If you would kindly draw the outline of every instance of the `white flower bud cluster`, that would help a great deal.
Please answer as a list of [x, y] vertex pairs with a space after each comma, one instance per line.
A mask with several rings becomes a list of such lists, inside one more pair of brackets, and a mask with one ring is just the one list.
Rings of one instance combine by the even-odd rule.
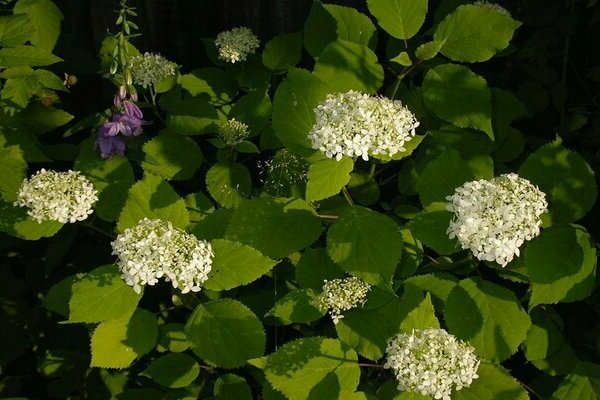
[[349, 277], [342, 279], [324, 280], [323, 292], [318, 299], [319, 306], [324, 309], [328, 309], [334, 324], [337, 324], [339, 320], [343, 318], [342, 312], [364, 305], [367, 295], [371, 288], [369, 284], [355, 277]]
[[397, 153], [405, 151], [404, 144], [412, 139], [419, 124], [414, 115], [397, 100], [391, 100], [384, 97], [371, 96], [352, 90], [345, 93], [331, 94], [314, 109], [316, 121], [309, 134], [313, 149], [317, 149], [323, 152], [329, 159], [334, 157], [339, 161], [345, 155], [350, 157], [359, 156], [368, 161], [369, 155], [391, 157]]
[[219, 128], [218, 133], [222, 140], [229, 146], [234, 146], [240, 143], [249, 136], [249, 127], [244, 123], [233, 118], [228, 120], [224, 123], [220, 124]]
[[143, 219], [135, 226], [124, 231], [111, 243], [113, 250], [112, 254], [118, 256], [118, 265], [127, 284], [132, 286], [136, 292], [140, 294], [142, 285], [155, 285], [162, 276], [167, 281], [171, 282], [174, 288], [179, 288], [183, 293], [200, 291], [202, 283], [206, 281], [212, 265], [213, 252], [211, 246], [208, 242], [197, 239], [195, 236], [173, 226], [170, 221]]
[[138, 55], [132, 58], [130, 62], [130, 70], [132, 74], [134, 83], [145, 88], [153, 85], [161, 81], [169, 76], [174, 76], [178, 65], [170, 61], [158, 54], [150, 53], [146, 52], [146, 53]]
[[447, 197], [450, 202], [446, 208], [456, 215], [451, 222], [447, 231], [451, 239], [457, 237], [463, 249], [470, 249], [479, 260], [494, 261], [504, 267], [516, 256], [520, 254], [519, 248], [526, 240], [530, 240], [540, 234], [541, 216], [547, 209], [545, 194], [527, 180], [515, 174], [506, 174], [489, 180], [481, 180], [468, 182], [456, 189], [454, 195]]
[[478, 378], [477, 371], [480, 363], [474, 353], [474, 349], [468, 344], [460, 341], [454, 336], [442, 329], [432, 329], [425, 329], [413, 330], [412, 334], [399, 334], [392, 339], [386, 348], [386, 361], [384, 368], [392, 369], [399, 383], [397, 390], [415, 392], [438, 399], [449, 400], [453, 389], [458, 390], [471, 385], [472, 381]]
[[510, 12], [506, 9], [498, 4], [494, 3], [484, 0], [479, 0], [474, 3], [473, 4], [478, 6], [490, 8], [495, 10], [501, 13], [506, 15], [511, 16]]
[[97, 191], [89, 180], [78, 171], [60, 172], [42, 169], [28, 179], [24, 180], [18, 192], [14, 205], [29, 208], [27, 212], [31, 217], [39, 223], [48, 220], [57, 221], [63, 223], [72, 223], [85, 220], [93, 211], [93, 205], [98, 200]]
[[218, 50], [220, 59], [226, 62], [233, 63], [246, 60], [247, 56], [254, 53], [260, 44], [259, 40], [249, 28], [245, 27], [238, 27], [230, 30], [219, 33], [215, 40], [215, 45]]

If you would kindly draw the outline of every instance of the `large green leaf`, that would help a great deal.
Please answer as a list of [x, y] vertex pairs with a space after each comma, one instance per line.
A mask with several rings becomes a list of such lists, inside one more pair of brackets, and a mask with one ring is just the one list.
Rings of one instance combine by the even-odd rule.
[[416, 34], [424, 23], [427, 10], [427, 0], [368, 0], [367, 3], [369, 10], [377, 19], [380, 26], [391, 35], [399, 39], [408, 39]]
[[206, 180], [207, 188], [211, 196], [222, 206], [228, 208], [234, 208], [238, 206], [244, 198], [248, 197], [251, 191], [251, 187], [252, 183], [250, 174], [248, 170], [244, 165], [237, 163], [233, 163], [219, 162], [211, 167], [206, 175]]
[[37, 47], [29, 45], [19, 45], [19, 46], [8, 48], [0, 48], [0, 68], [19, 67], [44, 66], [50, 65], [63, 60], [47, 51]]
[[423, 300], [419, 305], [409, 312], [407, 316], [402, 321], [400, 327], [402, 332], [410, 333], [417, 329], [440, 328], [439, 322], [435, 315], [435, 310], [432, 303], [430, 294], [427, 294]]
[[31, 38], [35, 28], [31, 23], [30, 18], [24, 14], [16, 14], [18, 15], [0, 16], [0, 47], [13, 47], [22, 44]]
[[567, 149], [563, 146], [561, 140], [556, 140], [539, 149], [528, 157], [519, 170], [520, 176], [529, 180], [545, 193], [548, 204], [548, 214], [543, 216], [543, 221], [546, 226], [553, 224], [575, 222], [584, 216], [594, 206], [597, 195], [597, 186], [593, 171], [581, 156], [577, 153]]
[[417, 188], [422, 204], [426, 206], [434, 202], [446, 202], [446, 197], [453, 194], [456, 188], [467, 182], [475, 179], [475, 175], [467, 163], [456, 150], [450, 150], [442, 153], [436, 158], [432, 159], [426, 166], [421, 174], [417, 184]]
[[171, 388], [182, 388], [188, 386], [199, 376], [200, 368], [197, 362], [189, 355], [178, 353], [172, 353], [160, 357], [151, 362], [150, 365], [140, 374], [150, 378], [162, 385]]
[[219, 121], [219, 117], [215, 108], [207, 99], [200, 97], [186, 97], [182, 98], [180, 90], [171, 90], [161, 96], [159, 103], [160, 107], [168, 112], [166, 119], [166, 124], [170, 130], [178, 134], [187, 135], [198, 135], [213, 132], [217, 128]]
[[335, 19], [337, 30], [337, 38], [341, 40], [348, 41], [363, 45], [375, 50], [377, 35], [376, 28], [371, 20], [365, 15], [353, 8], [330, 4], [322, 5], [328, 13]]
[[539, 304], [549, 304], [559, 302], [571, 302], [583, 299], [589, 296], [594, 289], [595, 285], [596, 250], [593, 242], [584, 228], [572, 225], [558, 225], [542, 231], [541, 235], [525, 246], [524, 259], [532, 286], [532, 293], [529, 305], [530, 309]]
[[217, 291], [230, 289], [250, 283], [254, 281], [269, 271], [275, 266], [277, 262], [264, 256], [258, 251], [248, 246], [226, 240], [219, 239], [211, 242], [212, 248], [215, 255], [207, 281], [202, 285], [208, 289]]
[[10, 146], [6, 147], [2, 146], [0, 148], [0, 199], [10, 203], [17, 199], [17, 194], [21, 185], [26, 177], [27, 165], [23, 157], [23, 151], [17, 146]]
[[185, 328], [188, 339], [195, 354], [207, 362], [225, 368], [236, 368], [242, 366], [249, 359], [262, 356], [264, 352], [266, 339], [263, 327], [259, 319], [244, 305], [236, 300], [226, 299], [220, 299], [211, 301], [198, 305], [188, 320]]
[[304, 251], [300, 259], [296, 265], [295, 272], [295, 278], [297, 282], [301, 287], [321, 291], [325, 280], [329, 280], [339, 278], [343, 278], [345, 274], [330, 258], [325, 249], [321, 248], [314, 249], [310, 248]]
[[180, 198], [170, 185], [157, 176], [152, 174], [145, 174], [144, 178], [133, 185], [129, 191], [127, 200], [118, 220], [117, 229], [120, 232], [128, 228], [136, 225], [142, 218], [157, 219], [161, 219], [172, 222], [174, 226], [185, 229], [190, 221], [184, 200]]
[[319, 236], [321, 232], [321, 225], [320, 220], [311, 207], [301, 199], [291, 200], [266, 197], [261, 197], [250, 200], [244, 200], [235, 211], [226, 230], [226, 239], [237, 241], [255, 248], [265, 255], [274, 259], [280, 259], [313, 243]]
[[415, 287], [423, 291], [430, 293], [434, 304], [438, 310], [443, 311], [447, 299], [456, 285], [458, 280], [453, 275], [441, 272], [434, 272], [436, 273], [421, 275], [416, 275], [409, 278], [404, 281], [404, 285]]
[[214, 395], [217, 400], [253, 400], [252, 393], [248, 384], [244, 378], [233, 374], [221, 375], [215, 382], [213, 391]]
[[303, 32], [304, 36], [304, 45], [309, 54], [316, 59], [326, 46], [337, 39], [337, 25], [336, 21], [330, 13], [325, 8], [321, 1], [315, 0], [312, 4], [311, 8], [305, 23]]
[[434, 34], [434, 40], [444, 42], [440, 52], [454, 61], [469, 62], [477, 62], [489, 60], [493, 55], [507, 47], [515, 31], [521, 24], [509, 15], [494, 8], [483, 5], [462, 5], [449, 15], [438, 25]]
[[357, 356], [354, 350], [348, 348], [337, 340], [318, 337], [312, 337], [291, 341], [280, 347], [276, 352], [269, 355], [264, 362], [263, 370], [268, 381], [274, 388], [282, 393], [290, 400], [330, 400], [339, 399], [342, 392], [353, 392], [359, 383], [360, 369], [357, 363]]
[[442, 119], [450, 122], [459, 127], [477, 129], [485, 132], [493, 141], [494, 137], [491, 122], [491, 93], [484, 78], [474, 73], [467, 67], [454, 64], [443, 64], [429, 70], [425, 77], [423, 84], [423, 99], [426, 106]]
[[119, 269], [114, 265], [106, 265], [92, 270], [74, 283], [71, 288], [72, 294], [69, 303], [69, 322], [95, 323], [132, 314], [142, 296], [134, 291], [131, 286], [127, 285], [122, 278]]
[[317, 292], [311, 289], [296, 289], [291, 291], [277, 301], [271, 310], [267, 314], [267, 316], [272, 316], [277, 318], [278, 322], [284, 325], [288, 325], [294, 323], [305, 323], [314, 321], [322, 317], [326, 313], [318, 307], [317, 296]]
[[202, 152], [196, 142], [191, 138], [167, 132], [163, 132], [144, 144], [143, 149], [145, 156], [142, 167], [147, 171], [167, 179], [182, 180], [186, 180], [192, 178], [197, 169], [199, 168], [203, 160]]
[[295, 66], [300, 61], [302, 48], [302, 33], [288, 33], [286, 34], [281, 34], [272, 38], [267, 42], [263, 51], [262, 58], [263, 64], [272, 70], [277, 71], [285, 71]]
[[597, 400], [600, 396], [600, 365], [584, 362], [578, 364], [574, 372], [565, 378], [557, 389], [552, 395], [551, 400], [569, 400], [573, 399], [582, 400]]
[[158, 334], [158, 326], [155, 315], [143, 309], [137, 309], [133, 315], [125, 315], [121, 317], [104, 321], [96, 327], [91, 339], [91, 366], [103, 368], [127, 368], [138, 358], [149, 352], [155, 345]]
[[371, 284], [384, 285], [390, 285], [392, 277], [398, 264], [402, 252], [403, 240], [396, 222], [384, 215], [360, 206], [353, 206], [347, 208], [343, 214], [332, 224], [327, 236], [327, 249], [330, 257], [346, 271], [353, 275], [358, 277]]
[[306, 199], [309, 201], [318, 201], [336, 195], [347, 185], [350, 180], [350, 173], [354, 166], [353, 159], [349, 157], [345, 157], [338, 161], [335, 159], [327, 159], [311, 164], [308, 170], [307, 179]]
[[37, 240], [43, 237], [51, 237], [59, 231], [64, 224], [56, 221], [45, 221], [40, 223], [28, 216], [26, 209], [20, 207], [16, 207], [9, 203], [0, 200], [0, 231], [25, 240]]
[[530, 400], [526, 391], [515, 378], [513, 378], [503, 367], [485, 363], [481, 363], [477, 372], [479, 376], [470, 386], [457, 391], [453, 392], [452, 397], [453, 400]]
[[476, 349], [476, 353], [485, 359], [497, 362], [503, 361], [512, 355], [517, 349], [520, 343], [524, 341], [531, 322], [527, 314], [522, 308], [519, 301], [513, 292], [503, 287], [479, 278], [468, 278], [461, 281], [454, 288], [447, 299], [444, 312], [445, 320], [450, 332], [459, 338], [469, 342]]
[[30, 39], [31, 43], [39, 48], [48, 52], [52, 52], [60, 34], [60, 26], [63, 16], [59, 8], [50, 0], [18, 0], [14, 7], [15, 14], [19, 13], [23, 13], [29, 16], [31, 23], [35, 30]]
[[384, 75], [382, 66], [378, 62], [376, 54], [366, 46], [351, 42], [342, 40], [338, 40], [328, 45], [320, 55], [314, 69], [314, 74], [324, 81], [331, 90], [338, 92], [344, 92], [352, 89], [371, 94], [376, 93], [382, 84]]
[[190, 93], [191, 95], [210, 102], [214, 104], [225, 104], [230, 102], [235, 98], [238, 91], [234, 77], [230, 74], [218, 68], [211, 68], [194, 69], [188, 74], [181, 75], [180, 80], [181, 87]]

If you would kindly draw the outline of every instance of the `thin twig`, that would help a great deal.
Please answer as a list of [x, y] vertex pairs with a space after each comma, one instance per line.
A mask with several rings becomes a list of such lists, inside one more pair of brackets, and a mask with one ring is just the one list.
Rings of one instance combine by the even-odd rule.
[[333, 220], [337, 220], [338, 218], [338, 216], [332, 215], [327, 215], [319, 214], [318, 216], [322, 219]]
[[346, 187], [345, 186], [342, 190], [342, 192], [345, 198], [350, 205], [354, 205], [354, 201], [352, 199]]
[[376, 364], [359, 363], [358, 362], [358, 366], [374, 368], [384, 368], [383, 366]]

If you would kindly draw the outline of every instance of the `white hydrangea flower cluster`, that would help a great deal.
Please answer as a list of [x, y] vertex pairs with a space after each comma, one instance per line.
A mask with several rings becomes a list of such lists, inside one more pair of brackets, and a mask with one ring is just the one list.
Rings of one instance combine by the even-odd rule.
[[483, 0], [479, 0], [474, 3], [473, 4], [478, 6], [490, 8], [495, 10], [501, 13], [509, 16], [511, 15], [509, 11], [503, 7], [498, 4], [489, 2], [490, 1]]
[[454, 336], [442, 329], [430, 329], [413, 330], [412, 334], [399, 334], [392, 339], [386, 348], [386, 362], [383, 368], [389, 368], [393, 370], [399, 383], [397, 390], [415, 392], [438, 399], [450, 400], [452, 390], [460, 390], [471, 385], [472, 381], [478, 378], [477, 372], [480, 362], [474, 354], [474, 349], [468, 344], [460, 341]]
[[218, 50], [220, 59], [226, 62], [233, 63], [246, 60], [247, 56], [254, 53], [260, 44], [259, 40], [249, 28], [245, 27], [238, 27], [230, 30], [219, 33], [215, 40], [215, 44]]
[[140, 294], [142, 285], [155, 285], [162, 276], [167, 281], [171, 282], [174, 288], [179, 288], [183, 293], [200, 291], [202, 283], [206, 281], [211, 270], [214, 255], [210, 243], [198, 239], [193, 235], [173, 226], [171, 222], [144, 218], [135, 226], [124, 231], [111, 243], [113, 250], [112, 254], [118, 256], [118, 265], [127, 284], [132, 286], [136, 292]]
[[455, 215], [447, 230], [450, 238], [457, 237], [463, 249], [470, 249], [479, 260], [494, 261], [504, 267], [516, 256], [520, 254], [519, 248], [526, 240], [530, 240], [540, 234], [541, 216], [547, 209], [545, 194], [527, 180], [512, 173], [499, 176], [490, 180], [481, 180], [468, 182], [457, 188], [452, 196], [447, 197], [450, 203], [445, 207]]
[[219, 128], [218, 133], [222, 140], [229, 146], [234, 146], [240, 143], [249, 136], [249, 126], [246, 124], [233, 118], [228, 120], [224, 123], [220, 124]]
[[361, 156], [364, 160], [368, 160], [369, 155], [381, 155], [390, 157], [405, 150], [404, 144], [412, 139], [419, 124], [414, 115], [397, 100], [391, 100], [384, 97], [371, 96], [352, 90], [345, 93], [331, 94], [314, 109], [316, 121], [309, 134], [313, 149], [317, 149], [323, 152], [329, 159], [334, 157], [339, 161], [344, 156]]
[[132, 74], [134, 83], [145, 88], [153, 85], [161, 81], [169, 76], [174, 76], [177, 68], [177, 64], [170, 61], [158, 54], [146, 52], [146, 53], [138, 55], [132, 58], [130, 62], [130, 70]]
[[342, 312], [361, 306], [366, 302], [367, 295], [371, 288], [369, 284], [355, 277], [350, 277], [342, 279], [324, 280], [323, 292], [318, 299], [319, 306], [324, 309], [328, 309], [334, 324], [337, 324], [339, 320], [343, 318]]
[[93, 211], [93, 205], [98, 200], [97, 191], [89, 180], [78, 171], [60, 172], [42, 169], [28, 179], [24, 180], [18, 192], [14, 205], [29, 208], [27, 214], [39, 223], [48, 220], [57, 221], [63, 223], [72, 223], [85, 220]]

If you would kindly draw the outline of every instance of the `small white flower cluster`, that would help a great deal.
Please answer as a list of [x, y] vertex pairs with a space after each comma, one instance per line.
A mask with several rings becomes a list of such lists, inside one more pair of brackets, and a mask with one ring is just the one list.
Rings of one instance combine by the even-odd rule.
[[458, 390], [471, 385], [472, 381], [478, 378], [477, 371], [480, 363], [474, 353], [474, 349], [468, 344], [460, 341], [454, 336], [442, 329], [430, 329], [413, 330], [412, 334], [399, 334], [392, 339], [386, 348], [386, 362], [383, 368], [391, 368], [395, 374], [399, 384], [397, 390], [415, 392], [438, 399], [450, 400], [452, 390]]
[[213, 252], [211, 246], [208, 242], [197, 239], [195, 236], [173, 226], [170, 222], [161, 220], [152, 220], [145, 218], [135, 226], [124, 231], [111, 243], [113, 250], [112, 254], [118, 256], [118, 265], [127, 284], [132, 286], [136, 292], [140, 294], [142, 285], [153, 285], [157, 283], [159, 278], [164, 277], [166, 281], [171, 281], [174, 288], [179, 288], [183, 293], [200, 291], [202, 283], [206, 281], [212, 265]]
[[72, 223], [85, 220], [93, 211], [93, 205], [98, 200], [97, 191], [89, 180], [78, 171], [60, 172], [42, 169], [28, 179], [25, 179], [21, 185], [14, 205], [29, 208], [27, 214], [39, 223], [48, 220], [52, 220], [64, 223]]
[[371, 288], [369, 284], [355, 277], [350, 277], [342, 279], [324, 280], [323, 292], [318, 299], [319, 306], [324, 309], [328, 309], [334, 324], [337, 324], [339, 320], [343, 318], [342, 312], [361, 306], [365, 303], [367, 295]]
[[260, 44], [259, 40], [249, 28], [245, 27], [239, 27], [219, 33], [215, 40], [215, 44], [218, 49], [219, 55], [219, 59], [231, 63], [242, 61], [245, 61], [248, 55], [254, 53]]
[[132, 58], [130, 62], [130, 69], [135, 84], [140, 85], [145, 88], [153, 85], [161, 81], [169, 76], [174, 76], [178, 65], [170, 61], [158, 54], [150, 53], [146, 52], [146, 53], [138, 55]]
[[446, 197], [450, 202], [446, 208], [455, 214], [447, 230], [450, 238], [457, 237], [463, 249], [470, 249], [479, 260], [494, 261], [504, 267], [516, 256], [520, 254], [519, 248], [526, 240], [530, 240], [540, 234], [541, 216], [547, 209], [545, 194], [527, 180], [515, 174], [506, 174], [489, 180], [481, 180], [468, 182], [457, 188], [452, 196]]
[[503, 7], [498, 4], [489, 2], [490, 1], [483, 0], [479, 0], [474, 3], [473, 4], [478, 6], [490, 8], [495, 10], [501, 13], [509, 16], [511, 15], [509, 11]]
[[352, 90], [345, 93], [331, 94], [314, 109], [316, 121], [309, 134], [313, 149], [317, 149], [323, 152], [329, 159], [334, 157], [339, 161], [344, 156], [361, 156], [364, 160], [368, 160], [369, 155], [390, 157], [405, 150], [404, 144], [412, 139], [419, 124], [414, 115], [397, 100], [391, 100], [384, 97], [371, 96]]
[[249, 127], [244, 123], [233, 118], [228, 120], [224, 123], [220, 124], [218, 132], [222, 140], [229, 146], [234, 146], [242, 142], [249, 134]]
[[277, 151], [272, 159], [260, 165], [262, 172], [266, 176], [264, 180], [264, 188], [266, 192], [276, 197], [280, 197], [291, 190], [294, 186], [307, 180], [308, 162], [302, 156], [295, 154], [284, 148]]

